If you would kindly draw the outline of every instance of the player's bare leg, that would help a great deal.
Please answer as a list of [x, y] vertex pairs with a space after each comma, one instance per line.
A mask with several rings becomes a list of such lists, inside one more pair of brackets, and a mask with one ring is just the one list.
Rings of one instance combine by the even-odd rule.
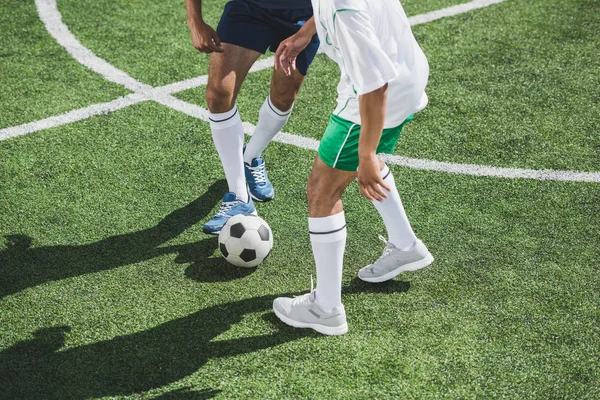
[[208, 81], [206, 91], [206, 99], [210, 113], [224, 113], [230, 110], [235, 106], [235, 102], [241, 86], [253, 64], [254, 64], [261, 54], [259, 52], [228, 43], [222, 43], [223, 53], [211, 53], [209, 67]]
[[259, 57], [261, 53], [238, 46], [222, 42], [223, 53], [211, 53], [206, 98], [210, 114], [210, 124], [214, 143], [220, 158], [230, 191], [224, 195], [222, 205], [216, 216], [203, 226], [204, 233], [218, 234], [229, 217], [241, 213], [257, 213], [254, 205], [247, 192], [244, 171], [242, 147], [244, 143], [244, 132], [241, 118], [237, 109], [235, 102], [241, 86], [250, 68]]
[[273, 71], [269, 96], [265, 100], [260, 110], [258, 122], [254, 134], [244, 149], [244, 158], [246, 178], [252, 199], [260, 201], [268, 201], [274, 198], [274, 189], [268, 178], [265, 162], [262, 157], [262, 153], [273, 138], [285, 125], [291, 114], [293, 104], [301, 87], [304, 77], [298, 70], [294, 70], [290, 76], [286, 76], [282, 69]]

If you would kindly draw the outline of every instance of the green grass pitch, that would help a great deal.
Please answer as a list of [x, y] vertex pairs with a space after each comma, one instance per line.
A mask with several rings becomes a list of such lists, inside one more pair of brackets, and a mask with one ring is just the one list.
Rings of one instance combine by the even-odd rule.
[[[348, 235], [342, 293], [350, 329], [346, 336], [328, 337], [282, 325], [271, 311], [272, 300], [279, 295], [306, 293], [314, 268], [307, 231], [305, 183], [315, 155], [314, 151], [275, 142], [264, 152], [277, 195], [273, 202], [256, 206], [274, 232], [275, 246], [267, 261], [253, 270], [229, 266], [218, 252], [216, 238], [202, 233], [201, 226], [215, 211], [226, 186], [207, 122], [148, 100], [116, 111], [0, 141], [0, 399], [320, 399], [600, 399], [600, 182], [563, 181], [483, 177], [391, 166], [411, 224], [437, 260], [429, 267], [374, 286], [356, 279], [357, 270], [380, 255], [385, 227], [354, 183], [345, 194]], [[430, 62], [429, 106], [403, 131], [395, 156], [517, 169], [600, 172], [600, 2], [593, 0], [507, 0], [501, 3], [412, 27]], [[80, 64], [45, 29], [34, 0], [4, 0], [0, 20], [0, 131], [129, 95], [130, 91]], [[96, 55], [146, 85], [161, 86], [207, 74], [208, 60], [191, 47], [182, 0], [57, 0], [58, 9], [73, 35]], [[318, 140], [334, 106], [338, 67], [320, 54], [311, 68], [285, 132]], [[244, 120], [254, 124], [268, 89], [271, 69], [250, 73], [237, 102]], [[408, 15], [418, 15], [451, 6], [466, 0], [402, 0]], [[203, 85], [173, 94], [176, 98], [205, 108]], [[206, 20], [215, 26], [225, 1], [205, 1]]]

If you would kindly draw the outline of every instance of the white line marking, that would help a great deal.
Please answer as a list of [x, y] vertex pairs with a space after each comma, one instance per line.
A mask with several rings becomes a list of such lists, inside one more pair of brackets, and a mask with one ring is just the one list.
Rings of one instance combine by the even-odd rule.
[[470, 2], [456, 5], [435, 11], [415, 16], [409, 18], [410, 25], [413, 26], [430, 22], [446, 17], [453, 16], [477, 9], [486, 7], [495, 4], [503, 2], [505, 0], [475, 0]]
[[380, 155], [384, 161], [395, 165], [408, 167], [413, 169], [444, 172], [449, 173], [486, 177], [513, 178], [559, 181], [584, 182], [600, 182], [600, 172], [563, 171], [557, 170], [537, 170], [527, 169], [507, 168], [470, 164], [460, 164], [436, 161], [425, 159], [418, 159], [394, 155], [387, 155]]
[[40, 18], [44, 23], [47, 30], [67, 51], [76, 60], [87, 67], [103, 76], [106, 79], [112, 82], [120, 84], [130, 90], [137, 92], [142, 92], [153, 88], [150, 86], [142, 83], [134, 79], [124, 72], [116, 68], [104, 60], [98, 57], [80, 43], [69, 30], [67, 26], [62, 22], [62, 17], [56, 6], [56, 0], [35, 0]]
[[6, 128], [0, 130], [0, 141], [13, 137], [24, 135], [38, 131], [55, 127], [85, 119], [93, 116], [110, 113], [138, 103], [147, 99], [135, 93], [114, 100], [110, 102], [96, 104], [86, 107], [74, 110], [60, 115], [54, 116], [37, 121], [13, 127]]
[[[173, 97], [171, 94], [208, 84], [206, 75], [155, 88], [140, 82], [95, 55], [75, 38], [62, 21], [61, 15], [56, 6], [56, 0], [36, 0], [37, 10], [49, 33], [78, 61], [110, 81], [117, 83], [137, 93], [117, 99], [111, 102], [93, 105], [39, 121], [10, 128], [0, 129], [0, 140], [33, 132], [73, 122], [96, 115], [111, 112], [147, 100], [152, 100], [193, 117], [208, 121], [208, 111], [201, 107]], [[539, 170], [504, 168], [466, 164], [459, 164], [389, 155], [383, 155], [384, 160], [389, 163], [415, 169], [428, 170], [468, 175], [564, 181], [600, 182], [600, 173], [594, 172]], [[503, 2], [505, 0], [476, 0], [409, 18], [411, 26], [425, 23]], [[278, 142], [316, 151], [319, 145], [319, 141], [309, 138], [281, 132], [273, 139]], [[254, 72], [270, 68], [273, 64], [273, 56], [256, 62], [249, 72]], [[252, 124], [244, 122], [244, 131], [251, 136], [256, 126]]]

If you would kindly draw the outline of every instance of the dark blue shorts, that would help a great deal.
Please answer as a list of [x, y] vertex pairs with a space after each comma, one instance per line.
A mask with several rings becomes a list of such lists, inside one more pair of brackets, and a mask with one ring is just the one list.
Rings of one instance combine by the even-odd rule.
[[[265, 54], [268, 48], [271, 52], [275, 52], [281, 42], [296, 33], [306, 21], [312, 17], [313, 13], [312, 8], [294, 9], [272, 9], [262, 8], [248, 3], [242, 0], [231, 0], [226, 4], [220, 21], [217, 28], [217, 32], [221, 41], [253, 50]], [[296, 65], [301, 75], [306, 75], [308, 68], [317, 52], [319, 45], [318, 36], [314, 35], [310, 44], [297, 56]]]

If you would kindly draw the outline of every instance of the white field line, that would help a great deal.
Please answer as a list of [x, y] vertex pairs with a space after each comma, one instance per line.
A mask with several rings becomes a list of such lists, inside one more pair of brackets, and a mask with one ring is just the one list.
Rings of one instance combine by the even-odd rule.
[[121, 85], [130, 90], [137, 92], [143, 92], [152, 88], [151, 86], [141, 83], [124, 72], [116, 68], [104, 60], [98, 57], [80, 43], [62, 21], [62, 17], [56, 6], [56, 0], [36, 0], [36, 6], [41, 20], [52, 37], [71, 54], [73, 58], [82, 64], [101, 75], [106, 79], [110, 81]]
[[581, 182], [600, 182], [600, 172], [565, 171], [555, 170], [539, 170], [497, 167], [472, 164], [462, 164], [443, 162], [425, 159], [418, 159], [394, 155], [385, 154], [380, 157], [387, 163], [419, 170], [436, 171], [449, 173], [485, 177], [514, 178], [556, 181]]
[[[30, 123], [12, 127], [0, 129], [0, 141], [10, 138], [79, 121], [96, 115], [118, 110], [145, 100], [154, 100], [162, 104], [183, 112], [188, 115], [206, 120], [207, 111], [199, 107], [167, 95], [195, 88], [207, 84], [208, 76], [204, 75], [159, 87], [154, 88], [138, 81], [95, 55], [78, 41], [63, 22], [55, 0], [36, 0], [36, 4], [41, 21], [45, 24], [47, 30], [77, 61], [101, 75], [107, 80], [121, 85], [139, 94], [135, 96], [125, 96], [126, 102], [122, 97], [110, 102], [93, 105]], [[416, 25], [455, 15], [504, 1], [505, 0], [475, 0], [470, 2], [409, 18], [410, 25]], [[272, 67], [274, 58], [268, 57], [255, 63], [249, 72], [255, 72]]]
[[470, 2], [456, 5], [435, 11], [415, 16], [409, 18], [410, 25], [413, 26], [434, 21], [439, 19], [464, 13], [473, 10], [486, 7], [495, 4], [503, 2], [505, 0], [475, 0]]
[[[208, 84], [206, 75], [159, 87], [152, 87], [136, 80], [95, 55], [77, 40], [62, 21], [61, 15], [56, 6], [56, 0], [36, 0], [38, 12], [48, 31], [77, 61], [103, 76], [107, 80], [117, 83], [136, 93], [105, 103], [90, 106], [39, 121], [10, 128], [0, 129], [0, 140], [33, 132], [81, 120], [96, 115], [111, 112], [147, 100], [152, 100], [193, 117], [208, 121], [208, 111], [201, 107], [173, 97], [171, 94]], [[569, 171], [537, 170], [514, 169], [465, 164], [457, 164], [389, 155], [385, 155], [386, 162], [410, 168], [480, 176], [492, 176], [496, 177], [567, 181], [600, 182], [600, 173]], [[410, 24], [416, 25], [459, 14], [498, 3], [505, 0], [475, 0], [470, 2], [409, 18]], [[275, 137], [275, 141], [315, 151], [318, 147], [319, 141], [309, 138], [281, 132]], [[254, 72], [270, 68], [273, 64], [273, 56], [256, 62], [249, 72]], [[256, 127], [246, 121], [243, 128], [247, 134], [251, 135]]]
[[59, 115], [33, 122], [13, 127], [5, 128], [0, 130], [0, 141], [46, 129], [52, 128], [89, 118], [89, 117], [103, 114], [107, 114], [140, 102], [146, 100], [143, 96], [133, 93], [106, 103], [101, 103], [78, 109]]

